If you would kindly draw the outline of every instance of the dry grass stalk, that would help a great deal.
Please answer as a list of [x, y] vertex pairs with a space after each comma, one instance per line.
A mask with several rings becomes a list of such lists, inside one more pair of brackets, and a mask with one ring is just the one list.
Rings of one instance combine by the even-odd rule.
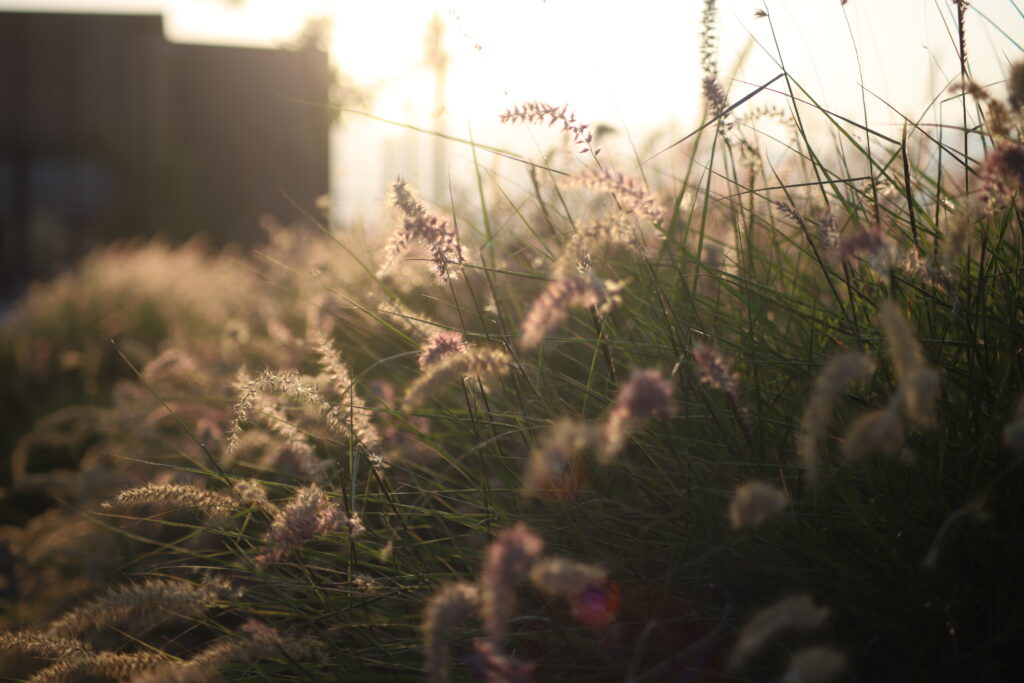
[[50, 624], [45, 632], [48, 637], [69, 638], [93, 628], [130, 619], [137, 619], [147, 622], [172, 616], [183, 618], [199, 616], [223, 596], [233, 591], [225, 581], [216, 580], [194, 583], [182, 580], [160, 579], [151, 579], [144, 582], [122, 586], [112, 589], [105, 595], [70, 611]]
[[836, 401], [852, 382], [866, 379], [874, 370], [875, 364], [869, 356], [855, 352], [848, 352], [830, 358], [816, 379], [809, 399], [801, 419], [800, 432], [797, 441], [797, 453], [807, 475], [808, 480], [812, 485], [817, 483], [819, 471], [818, 456], [818, 443], [824, 435]]
[[448, 663], [450, 638], [453, 632], [479, 605], [480, 597], [478, 587], [469, 584], [457, 583], [443, 587], [428, 601], [422, 624], [428, 681], [432, 683], [440, 683], [448, 679], [449, 669]]
[[757, 526], [764, 522], [771, 516], [783, 511], [790, 504], [790, 498], [788, 494], [762, 481], [751, 481], [737, 487], [729, 507], [729, 517], [734, 529], [742, 529]]
[[568, 111], [568, 105], [557, 106], [535, 101], [531, 101], [515, 107], [501, 114], [500, 119], [501, 123], [524, 123], [554, 126], [561, 125], [562, 131], [570, 135], [580, 154], [591, 152], [596, 156], [601, 151], [592, 147], [593, 136], [587, 124], [578, 123], [574, 114]]
[[832, 680], [847, 667], [847, 660], [844, 654], [831, 648], [822, 646], [804, 648], [793, 656], [785, 674], [782, 679], [782, 683], [826, 683]]
[[609, 170], [595, 169], [582, 172], [569, 178], [571, 184], [591, 189], [610, 193], [623, 211], [633, 214], [654, 224], [660, 224], [663, 214], [658, 198], [643, 187], [640, 181]]
[[402, 404], [405, 409], [412, 409], [418, 407], [431, 395], [442, 387], [464, 378], [478, 378], [486, 385], [508, 373], [512, 359], [505, 351], [495, 348], [470, 347], [465, 352], [448, 354], [436, 363], [430, 366], [410, 384], [403, 399]]
[[485, 631], [491, 641], [496, 644], [503, 640], [506, 633], [508, 621], [514, 611], [516, 584], [527, 576], [533, 565], [544, 549], [544, 540], [521, 523], [499, 533], [494, 541], [488, 548], [480, 578], [481, 612]]
[[397, 257], [404, 253], [412, 241], [417, 240], [426, 247], [431, 257], [435, 272], [441, 283], [445, 284], [455, 276], [450, 266], [465, 264], [467, 260], [457, 235], [446, 219], [428, 212], [422, 203], [415, 198], [405, 182], [400, 179], [393, 184], [393, 204], [403, 213], [403, 223], [401, 228], [394, 233], [385, 249], [385, 263], [378, 272], [378, 277], [382, 277], [390, 268]]
[[605, 314], [621, 302], [619, 294], [625, 284], [620, 282], [604, 281], [589, 273], [585, 274], [581, 273], [558, 279], [551, 282], [543, 293], [535, 300], [522, 322], [520, 345], [525, 350], [533, 349], [541, 343], [548, 332], [560, 323], [568, 314], [570, 309], [581, 307], [593, 307], [600, 316]]
[[764, 645], [779, 633], [787, 630], [802, 629], [815, 629], [821, 626], [829, 615], [828, 608], [815, 606], [809, 595], [802, 595], [786, 598], [760, 611], [747, 621], [740, 631], [736, 644], [729, 658], [727, 670], [734, 671], [739, 668]]

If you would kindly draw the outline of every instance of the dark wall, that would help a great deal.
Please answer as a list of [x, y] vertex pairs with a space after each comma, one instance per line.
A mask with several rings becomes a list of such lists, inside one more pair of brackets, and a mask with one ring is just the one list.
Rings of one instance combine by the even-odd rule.
[[293, 51], [170, 44], [165, 41], [159, 16], [88, 15], [0, 12], [0, 297], [16, 294], [29, 279], [48, 277], [96, 245], [119, 237], [160, 235], [177, 240], [203, 232], [215, 243], [259, 240], [258, 216], [270, 211], [286, 222], [302, 215], [286, 196], [304, 209], [328, 189], [328, 115], [325, 109], [330, 76], [326, 53], [314, 50]]

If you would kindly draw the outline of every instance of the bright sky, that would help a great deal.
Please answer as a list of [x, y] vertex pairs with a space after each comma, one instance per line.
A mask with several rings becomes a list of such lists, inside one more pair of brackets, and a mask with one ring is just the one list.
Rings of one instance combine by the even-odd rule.
[[[333, 56], [340, 69], [375, 94], [374, 110], [378, 115], [430, 128], [434, 109], [434, 80], [424, 61], [424, 36], [435, 13], [446, 23], [444, 48], [450, 57], [446, 94], [447, 132], [536, 156], [544, 136], [499, 125], [498, 114], [527, 99], [569, 104], [582, 122], [605, 123], [629, 132], [637, 145], [656, 130], [685, 131], [699, 112], [700, 76], [697, 50], [702, 2], [698, 0], [634, 0], [630, 3], [593, 0], [247, 0], [239, 4], [214, 0], [0, 0], [3, 9], [164, 12], [167, 37], [177, 41], [267, 45], [284, 44], [299, 31], [308, 15], [326, 15], [335, 18]], [[955, 11], [950, 0], [851, 0], [843, 7], [839, 0], [719, 0], [720, 70], [724, 75], [747, 40], [756, 41], [739, 78], [763, 83], [781, 71], [774, 61], [776, 40], [787, 68], [822, 104], [852, 119], [863, 120], [857, 50], [867, 88], [913, 118], [958, 74], [954, 45]], [[430, 177], [431, 139], [391, 126], [346, 116], [343, 130], [335, 135], [333, 188], [346, 216], [370, 210], [384, 197], [387, 180], [400, 172], [414, 182]], [[1024, 39], [1024, 16], [1011, 0], [972, 0], [968, 26], [969, 53], [977, 80], [986, 83], [1002, 80], [1006, 63], [1024, 56], [1010, 38]], [[869, 94], [870, 125], [898, 131], [900, 119]], [[463, 177], [471, 154], [465, 147], [448, 147], [446, 162], [454, 177]], [[606, 153], [623, 154], [623, 167], [629, 164], [625, 135], [620, 149], [606, 142]], [[749, 86], [738, 82], [731, 90], [734, 99], [749, 91]], [[759, 7], [770, 12], [771, 20], [753, 18]], [[954, 103], [941, 107], [952, 117]]]

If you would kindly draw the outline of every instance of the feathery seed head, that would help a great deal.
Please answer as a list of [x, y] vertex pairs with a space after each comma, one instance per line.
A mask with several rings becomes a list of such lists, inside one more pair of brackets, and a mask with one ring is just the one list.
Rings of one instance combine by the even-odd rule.
[[603, 464], [608, 464], [620, 453], [630, 435], [649, 418], [669, 419], [674, 413], [675, 408], [672, 402], [673, 387], [670, 381], [664, 378], [658, 369], [646, 369], [634, 370], [628, 382], [620, 388], [615, 405], [609, 414], [602, 428], [602, 441], [598, 459]]
[[899, 456], [905, 441], [905, 435], [898, 408], [899, 401], [890, 401], [889, 407], [864, 413], [857, 418], [846, 433], [841, 448], [841, 453], [846, 460], [858, 459], [874, 452], [880, 452], [891, 457]]
[[534, 348], [539, 345], [548, 332], [561, 322], [568, 314], [569, 310], [576, 307], [594, 307], [599, 314], [605, 314], [621, 302], [620, 292], [624, 286], [622, 282], [603, 281], [589, 273], [580, 273], [552, 281], [541, 295], [535, 300], [523, 321], [520, 345], [525, 350]]
[[752, 481], [741, 485], [735, 490], [734, 495], [729, 507], [729, 516], [734, 529], [742, 529], [757, 526], [763, 523], [767, 518], [784, 510], [790, 504], [790, 497], [784, 492], [762, 481]]
[[643, 188], [641, 181], [610, 170], [598, 169], [590, 169], [569, 177], [568, 182], [573, 185], [610, 193], [624, 212], [633, 214], [640, 218], [659, 225], [663, 215], [658, 197]]
[[601, 568], [560, 558], [559, 557], [539, 559], [529, 571], [530, 581], [542, 592], [553, 597], [575, 598], [588, 588], [592, 586], [601, 586], [607, 581], [607, 572]]
[[800, 431], [797, 442], [797, 453], [806, 471], [807, 477], [811, 484], [816, 484], [818, 477], [818, 442], [824, 434], [835, 403], [838, 398], [852, 382], [864, 379], [874, 371], [875, 363], [868, 355], [855, 352], [848, 352], [830, 358], [821, 372], [815, 380], [813, 389], [802, 417]]
[[501, 123], [524, 123], [554, 126], [560, 125], [563, 132], [570, 135], [580, 154], [591, 152], [596, 156], [601, 151], [592, 147], [593, 136], [589, 129], [588, 125], [577, 122], [575, 115], [568, 111], [568, 106], [564, 104], [560, 107], [536, 101], [532, 101], [512, 108], [501, 114], [500, 119]]
[[536, 497], [546, 500], [559, 500], [573, 496], [583, 482], [585, 474], [582, 453], [594, 444], [597, 435], [590, 425], [567, 419], [561, 419], [555, 423], [541, 439], [530, 455], [523, 478], [522, 494], [527, 497]]
[[258, 567], [265, 568], [279, 561], [304, 545], [309, 539], [335, 531], [349, 520], [337, 504], [331, 502], [324, 492], [314, 483], [297, 491], [292, 501], [276, 513], [264, 540], [264, 551], [254, 559]]
[[675, 406], [672, 402], [672, 382], [662, 377], [660, 371], [653, 369], [646, 370], [634, 370], [628, 382], [619, 390], [615, 401], [615, 405], [601, 429], [601, 448], [597, 456], [602, 465], [607, 465], [621, 452], [631, 434], [645, 422], [651, 418], [670, 419], [675, 413]]
[[435, 333], [423, 344], [418, 360], [420, 369], [423, 370], [437, 362], [445, 356], [451, 353], [463, 353], [468, 347], [462, 333], [446, 330]]
[[514, 609], [516, 584], [526, 576], [543, 550], [544, 542], [540, 536], [528, 530], [524, 524], [520, 523], [499, 533], [494, 542], [488, 547], [480, 578], [481, 594], [481, 614], [486, 632], [493, 642], [499, 642], [504, 636], [508, 621]]
[[1003, 443], [1019, 456], [1024, 456], [1024, 396], [1022, 396], [1018, 402], [1014, 419], [1005, 425], [1002, 433]]
[[456, 583], [443, 587], [428, 601], [422, 624], [427, 673], [430, 683], [441, 683], [448, 679], [448, 669], [449, 643], [452, 632], [478, 607], [480, 599], [479, 592], [476, 586], [463, 583]]
[[653, 369], [637, 369], [632, 372], [629, 381], [620, 388], [615, 409], [621, 409], [633, 420], [638, 420], [651, 418], [668, 419], [675, 413], [673, 402], [673, 386], [670, 380], [664, 378], [660, 370]]
[[232, 591], [226, 582], [215, 580], [197, 584], [181, 580], [151, 579], [144, 582], [120, 586], [111, 590], [106, 594], [70, 611], [50, 624], [46, 632], [47, 637], [69, 638], [88, 629], [129, 619], [151, 619], [175, 616], [185, 618], [199, 616], [222, 596]]
[[6, 631], [0, 633], [0, 648], [16, 650], [31, 656], [52, 659], [77, 657], [87, 655], [92, 652], [91, 646], [86, 643], [74, 638], [53, 636], [43, 632], [23, 631]]
[[412, 241], [417, 240], [427, 248], [433, 262], [435, 272], [443, 285], [456, 276], [451, 270], [451, 265], [461, 265], [468, 262], [457, 235], [446, 219], [428, 212], [422, 203], [414, 197], [404, 180], [399, 179], [393, 185], [393, 203], [403, 214], [403, 224], [392, 236], [385, 250], [386, 255], [384, 264], [378, 272], [378, 276], [383, 276], [391, 266], [396, 258], [406, 250]]
[[828, 647], [820, 646], [816, 646], [803, 649], [793, 655], [788, 668], [782, 679], [782, 683], [826, 683], [834, 679], [847, 665], [846, 657], [840, 652]]
[[896, 245], [890, 237], [886, 234], [882, 225], [876, 223], [869, 228], [856, 230], [843, 235], [840, 240], [838, 253], [840, 260], [848, 262], [858, 258], [866, 259], [871, 268], [880, 273], [886, 273], [890, 272], [897, 259], [897, 250]]
[[738, 399], [739, 375], [733, 371], [731, 361], [712, 348], [702, 343], [696, 343], [691, 352], [696, 363], [701, 382], [723, 392], [734, 399]]
[[978, 170], [980, 176], [983, 180], [989, 204], [1002, 205], [1011, 203], [1014, 198], [1024, 195], [1024, 145], [1011, 141], [1003, 141], [994, 148], [983, 160]]
[[187, 484], [159, 484], [149, 483], [144, 485], [122, 491], [111, 500], [102, 503], [102, 508], [112, 511], [130, 511], [152, 506], [175, 510], [192, 509], [201, 511], [209, 521], [224, 521], [236, 508], [235, 500], [230, 496], [206, 490]]
[[465, 378], [479, 378], [486, 386], [509, 372], [512, 359], [505, 351], [496, 348], [480, 347], [470, 347], [461, 353], [449, 353], [436, 362], [428, 366], [419, 377], [410, 384], [403, 399], [402, 404], [405, 409], [412, 409], [421, 405], [433, 392], [455, 381]]
[[801, 595], [784, 599], [756, 613], [741, 629], [728, 663], [728, 670], [734, 671], [740, 667], [768, 641], [782, 631], [797, 629], [815, 629], [820, 627], [828, 617], [829, 609], [815, 606], [809, 595]]
[[1024, 107], [1024, 61], [1018, 61], [1011, 65], [1009, 74], [1007, 79], [1008, 101], [1013, 110], [1020, 112]]
[[533, 674], [535, 667], [534, 663], [520, 661], [508, 655], [503, 654], [493, 642], [485, 639], [475, 639], [474, 644], [474, 652], [469, 661], [469, 667], [475, 679], [488, 683], [533, 683], [534, 679]]
[[889, 352], [893, 362], [896, 378], [899, 383], [924, 366], [924, 362], [922, 350], [911, 327], [893, 300], [885, 300], [879, 308], [879, 322], [885, 334]]

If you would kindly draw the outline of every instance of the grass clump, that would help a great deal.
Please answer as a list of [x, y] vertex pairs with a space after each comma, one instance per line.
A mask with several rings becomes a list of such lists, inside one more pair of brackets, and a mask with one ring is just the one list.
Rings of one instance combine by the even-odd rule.
[[[788, 94], [770, 106], [791, 108], [790, 183], [751, 155], [762, 137], [741, 109], [730, 110], [709, 55], [708, 124], [730, 114], [732, 126], [701, 126], [657, 177], [650, 162], [635, 170], [655, 183], [616, 172], [594, 153], [573, 158], [586, 170], [544, 175], [525, 163], [530, 193], [442, 211], [429, 208], [401, 180], [394, 187], [400, 225], [376, 261], [332, 234], [302, 238], [283, 229], [261, 260], [230, 263], [266, 281], [251, 310], [214, 315], [216, 332], [174, 335], [113, 392], [113, 406], [93, 408], [86, 431], [119, 459], [88, 451], [63, 469], [63, 492], [104, 481], [74, 501], [122, 550], [137, 581], [73, 609], [40, 588], [37, 610], [16, 615], [0, 646], [56, 662], [34, 673], [44, 679], [83, 670], [125, 681], [281, 678], [300, 680], [678, 680], [1007, 679], [1024, 668], [1016, 646], [1024, 634], [1020, 503], [1024, 325], [1023, 226], [1016, 156], [1023, 121], [1013, 97], [1007, 105], [975, 87], [978, 108], [998, 109], [998, 129], [974, 128], [989, 154], [977, 163], [925, 133], [954, 169], [868, 128], [847, 129], [787, 77]], [[20, 592], [31, 595], [28, 577], [65, 516], [7, 530]], [[591, 152], [588, 129], [561, 107], [530, 103], [506, 113], [509, 123], [560, 123], [575, 147]], [[812, 147], [805, 127], [811, 116], [836, 129], [861, 160]], [[59, 426], [41, 423], [21, 462]], [[80, 591], [96, 593], [114, 572], [106, 566]], [[115, 629], [107, 621], [168, 614]]]

